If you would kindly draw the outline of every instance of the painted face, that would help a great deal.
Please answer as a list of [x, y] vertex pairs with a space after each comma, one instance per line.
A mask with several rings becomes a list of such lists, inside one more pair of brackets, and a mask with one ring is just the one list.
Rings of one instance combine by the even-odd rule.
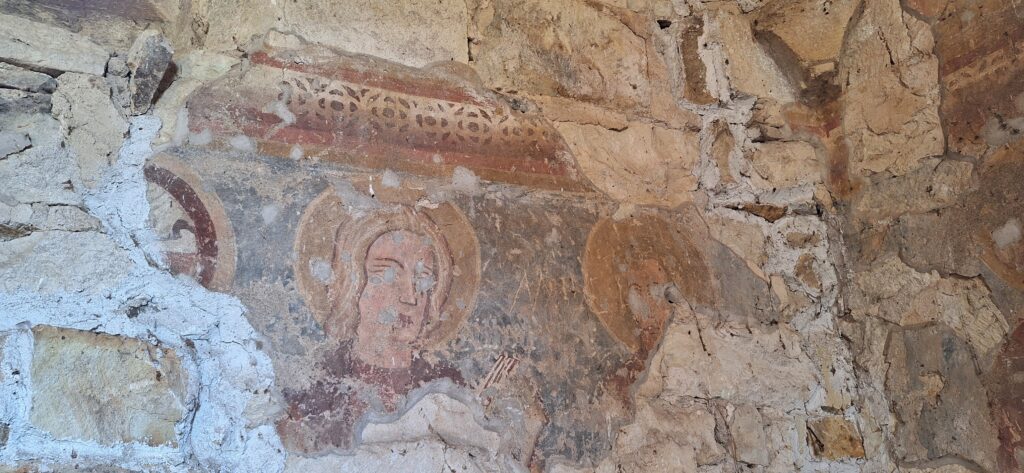
[[430, 295], [436, 283], [436, 253], [428, 239], [422, 235], [402, 230], [387, 232], [378, 237], [369, 247], [364, 266], [366, 284], [358, 300], [359, 319], [358, 334], [361, 339], [365, 337], [386, 345], [377, 349], [382, 350], [407, 348], [417, 340], [429, 315]]
[[671, 313], [672, 308], [666, 297], [666, 291], [672, 283], [662, 266], [656, 261], [652, 259], [646, 259], [629, 267], [626, 272], [626, 279], [629, 284], [628, 305], [639, 330], [642, 345], [648, 349], [656, 343], [665, 322]]

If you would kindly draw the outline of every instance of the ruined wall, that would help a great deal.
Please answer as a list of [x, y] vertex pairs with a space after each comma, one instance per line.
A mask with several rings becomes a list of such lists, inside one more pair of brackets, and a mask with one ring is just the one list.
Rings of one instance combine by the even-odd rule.
[[808, 471], [1015, 472], [1024, 468], [1020, 371], [1024, 368], [1024, 277], [1021, 55], [1024, 15], [1013, 2], [978, 0], [478, 0], [462, 1], [0, 0], [0, 356], [0, 471], [184, 471], [777, 472]]

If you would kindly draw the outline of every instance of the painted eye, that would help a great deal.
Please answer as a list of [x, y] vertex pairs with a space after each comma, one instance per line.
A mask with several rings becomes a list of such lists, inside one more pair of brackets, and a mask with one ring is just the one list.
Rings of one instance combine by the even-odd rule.
[[382, 276], [379, 274], [374, 274], [369, 277], [368, 283], [372, 284], [377, 285], [383, 284], [384, 281]]

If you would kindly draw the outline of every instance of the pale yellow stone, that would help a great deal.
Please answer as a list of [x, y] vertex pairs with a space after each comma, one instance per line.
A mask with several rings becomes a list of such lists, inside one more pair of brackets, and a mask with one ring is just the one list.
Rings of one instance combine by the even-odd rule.
[[862, 440], [857, 428], [853, 423], [843, 417], [835, 416], [823, 417], [825, 418], [814, 419], [808, 422], [808, 427], [812, 435], [811, 442], [817, 456], [827, 459], [834, 460], [846, 458], [861, 458], [865, 456]]
[[602, 127], [612, 130], [622, 130], [628, 127], [629, 123], [625, 114], [617, 111], [575, 100], [552, 96], [528, 96], [538, 107], [539, 113], [549, 120], [557, 122], [571, 122], [584, 125], [593, 125]]
[[780, 68], [758, 43], [754, 37], [751, 28], [751, 18], [728, 6], [723, 6], [709, 14], [709, 21], [704, 25], [711, 30], [711, 38], [722, 43], [728, 60], [726, 68], [730, 84], [737, 91], [759, 97], [772, 99], [782, 103], [792, 102], [795, 98], [791, 85]]
[[33, 329], [35, 339], [32, 363], [32, 405], [29, 422], [59, 439], [84, 439], [106, 445], [128, 442], [139, 442], [148, 445], [177, 445], [175, 426], [185, 413], [187, 376], [176, 353], [139, 340], [46, 326], [38, 326]]
[[314, 0], [298, 2], [290, 1], [200, 0], [191, 8], [210, 24], [204, 47], [213, 51], [224, 52], [248, 45], [253, 38], [265, 34], [272, 28], [293, 33], [309, 41], [351, 52], [371, 55], [417, 67], [440, 61], [468, 62], [467, 38], [469, 15], [466, 2], [459, 0]]
[[774, 141], [770, 142], [755, 144], [751, 159], [753, 167], [757, 174], [751, 178], [751, 182], [760, 189], [771, 190], [804, 185], [812, 185], [822, 182], [824, 167], [812, 145], [802, 141], [792, 141], [786, 142]]
[[774, 34], [800, 59], [806, 63], [835, 60], [840, 53], [846, 28], [859, 3], [855, 0], [776, 0], [767, 4], [756, 12], [758, 23], [756, 29]]
[[632, 122], [626, 130], [616, 131], [597, 126], [555, 122], [555, 126], [565, 139], [573, 153], [582, 172], [596, 187], [618, 201], [647, 205], [675, 207], [692, 199], [691, 193], [697, 189], [697, 178], [691, 173], [699, 158], [699, 138], [697, 133], [670, 129], [639, 122]]
[[608, 11], [601, 11], [581, 0], [492, 0], [494, 13], [487, 25], [479, 24], [481, 38], [473, 46], [473, 65], [488, 86], [505, 91], [516, 91], [539, 95], [562, 96], [621, 110], [642, 109], [649, 105], [650, 95], [647, 48], [644, 40]]
[[932, 34], [921, 22], [903, 13], [898, 0], [883, 0], [867, 4], [861, 18], [849, 34], [849, 42], [840, 63], [840, 83], [848, 84], [845, 90], [845, 110], [842, 121], [850, 154], [850, 169], [856, 176], [885, 172], [901, 175], [916, 169], [924, 158], [943, 154], [945, 143], [938, 113], [940, 94], [938, 82], [938, 61], [931, 49], [932, 42], [923, 37]]
[[953, 329], [956, 334], [967, 341], [973, 348], [977, 357], [982, 360], [988, 360], [1001, 345], [1009, 330], [1009, 326], [1002, 313], [992, 300], [988, 289], [980, 279], [940, 279], [931, 286], [917, 295], [912, 302], [908, 311], [904, 313], [900, 321], [901, 325], [910, 326], [936, 321], [941, 322]]

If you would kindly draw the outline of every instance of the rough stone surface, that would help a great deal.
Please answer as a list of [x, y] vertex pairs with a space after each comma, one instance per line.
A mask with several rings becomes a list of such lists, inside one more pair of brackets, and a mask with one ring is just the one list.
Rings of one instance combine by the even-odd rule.
[[753, 168], [761, 179], [754, 179], [754, 185], [769, 190], [785, 187], [792, 187], [804, 185], [813, 185], [822, 182], [822, 166], [813, 147], [806, 142], [797, 141], [793, 142], [772, 142], [761, 144], [755, 147], [751, 158]]
[[860, 434], [858, 433], [855, 425], [848, 420], [838, 416], [831, 416], [808, 421], [808, 429], [811, 444], [817, 456], [833, 460], [844, 458], [859, 458], [865, 455]]
[[188, 382], [179, 358], [173, 350], [157, 347], [140, 341], [79, 331], [40, 326], [34, 329], [34, 351], [32, 357], [32, 381], [34, 389], [30, 419], [32, 424], [58, 438], [80, 438], [107, 445], [124, 442], [138, 442], [153, 446], [176, 444], [175, 426], [183, 417]]
[[64, 71], [99, 75], [103, 75], [109, 53], [86, 37], [72, 33], [64, 29], [28, 20], [12, 15], [0, 14], [0, 59], [31, 68], [58, 71]]
[[110, 88], [101, 78], [84, 74], [68, 73], [60, 76], [57, 90], [54, 95], [53, 114], [60, 122], [69, 138], [69, 143], [80, 168], [82, 181], [89, 187], [94, 186], [105, 169], [115, 161], [128, 127], [127, 123], [110, 99]]
[[692, 173], [699, 155], [698, 136], [694, 133], [633, 122], [628, 128], [619, 132], [598, 126], [560, 123], [555, 127], [563, 136], [576, 157], [579, 166], [585, 176], [598, 188], [617, 200], [631, 203], [674, 207], [692, 199], [690, 193], [697, 189], [697, 179]]
[[779, 66], [768, 55], [755, 38], [750, 25], [738, 9], [726, 4], [709, 15], [712, 22], [706, 26], [717, 34], [713, 37], [720, 42], [727, 60], [725, 67], [730, 85], [740, 92], [780, 102], [791, 102], [794, 98], [793, 87]]
[[732, 415], [732, 421], [729, 427], [733, 441], [734, 453], [736, 460], [748, 464], [765, 466], [769, 465], [769, 454], [764, 429], [764, 421], [757, 409], [752, 406], [745, 405], [737, 408]]
[[135, 41], [128, 53], [126, 66], [129, 70], [130, 76], [128, 91], [132, 111], [136, 114], [144, 113], [149, 110], [154, 96], [163, 79], [171, 60], [172, 52], [170, 45], [166, 39], [157, 30], [146, 30]]
[[630, 109], [649, 106], [650, 86], [646, 73], [648, 64], [644, 41], [607, 11], [578, 0], [561, 0], [554, 2], [535, 0], [502, 0], [493, 2], [483, 2], [474, 13], [475, 27], [479, 36], [471, 47], [475, 68], [485, 81], [502, 90], [566, 97], [616, 108]]
[[34, 232], [25, 236], [0, 243], [0, 252], [2, 287], [6, 292], [15, 292], [19, 290], [31, 290], [46, 293], [61, 291], [76, 291], [99, 292], [116, 284], [118, 279], [128, 268], [129, 260], [113, 241], [101, 233], [91, 232], [72, 232], [56, 230]]
[[0, 63], [0, 87], [5, 88], [17, 89], [29, 92], [38, 92], [49, 93], [53, 92], [56, 87], [56, 82], [51, 76], [5, 63]]
[[[933, 326], [891, 334], [889, 342], [887, 358], [891, 365], [886, 384], [894, 399], [894, 411], [901, 421], [898, 426], [895, 445], [900, 457], [910, 462], [923, 461], [948, 455], [955, 455], [969, 460], [988, 470], [995, 470], [998, 442], [994, 425], [989, 421], [987, 395], [977, 376], [969, 346], [950, 330], [941, 326]], [[972, 439], [968, 444], [962, 439]]]
[[840, 60], [840, 81], [847, 84], [844, 98], [850, 105], [845, 108], [842, 125], [851, 150], [851, 172], [867, 175], [886, 172], [900, 176], [918, 167], [921, 160], [944, 153], [944, 143], [939, 114], [939, 86], [936, 79], [939, 61], [933, 52], [934, 39], [927, 24], [903, 12], [898, 0], [884, 0], [866, 4], [862, 15], [851, 28], [848, 46], [850, 53]]
[[[766, 45], [776, 60], [785, 65], [785, 60], [797, 59], [803, 65], [808, 68], [837, 59], [841, 51], [847, 26], [857, 9], [858, 2], [851, 0], [830, 1], [826, 0], [798, 0], [796, 1], [770, 1], [762, 8], [756, 11], [755, 35], [761, 43]], [[784, 57], [788, 51], [791, 57]]]
[[308, 40], [352, 52], [376, 56], [419, 68], [437, 62], [457, 61], [468, 62], [467, 33], [470, 21], [466, 2], [451, 0], [438, 1], [406, 0], [399, 2], [376, 0], [364, 0], [340, 3], [330, 0], [284, 3], [265, 2], [258, 4], [228, 0], [205, 0], [196, 2], [202, 19], [209, 28], [203, 43], [212, 51], [229, 51], [248, 44], [255, 36], [264, 34], [271, 28], [292, 32]]

